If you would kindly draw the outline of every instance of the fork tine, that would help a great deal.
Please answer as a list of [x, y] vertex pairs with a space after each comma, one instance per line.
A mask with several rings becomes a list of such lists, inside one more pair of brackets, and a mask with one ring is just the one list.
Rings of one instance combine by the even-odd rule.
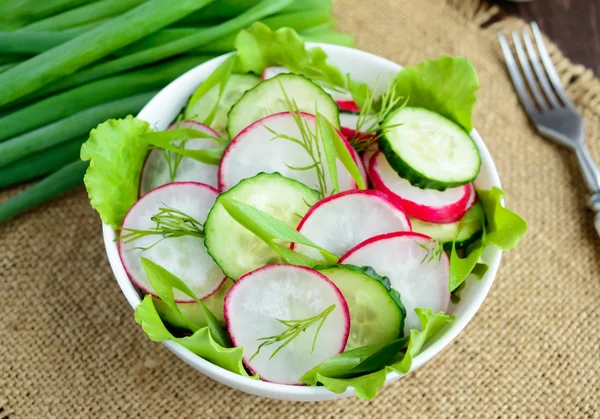
[[574, 108], [574, 105], [566, 94], [547, 49], [539, 28], [536, 22], [532, 22], [531, 27], [544, 67], [557, 94], [565, 104], [573, 108]]
[[537, 53], [535, 47], [529, 34], [525, 27], [522, 30], [522, 35], [524, 39], [525, 45], [528, 55], [537, 77], [541, 85], [546, 97], [552, 106], [556, 108], [561, 106], [554, 91], [549, 83], [548, 77], [542, 67]]
[[513, 30], [512, 35], [513, 43], [524, 75], [534, 99], [537, 103], [539, 109], [543, 111], [548, 109], [546, 102], [540, 90], [536, 79], [532, 72], [531, 66], [523, 48], [523, 45], [518, 33]]
[[530, 117], [533, 118], [538, 113], [533, 104], [528, 94], [526, 87], [522, 78], [510, 47], [506, 38], [503, 33], [498, 33], [497, 36], [499, 40], [506, 64], [514, 86], [522, 105]]

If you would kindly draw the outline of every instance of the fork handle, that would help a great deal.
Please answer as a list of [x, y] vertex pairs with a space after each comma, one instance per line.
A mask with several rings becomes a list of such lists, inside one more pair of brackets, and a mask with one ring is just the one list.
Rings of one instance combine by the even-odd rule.
[[575, 150], [586, 185], [592, 193], [592, 195], [588, 203], [589, 208], [595, 213], [594, 226], [599, 236], [600, 234], [600, 171], [594, 160], [584, 144], [580, 144]]
[[600, 170], [589, 152], [584, 144], [579, 144], [575, 149], [576, 155], [579, 162], [580, 166], [586, 185], [590, 191], [594, 194], [600, 192]]
[[595, 214], [594, 222], [594, 226], [599, 236], [600, 234], [600, 192], [596, 192], [590, 199], [589, 202], [589, 206]]

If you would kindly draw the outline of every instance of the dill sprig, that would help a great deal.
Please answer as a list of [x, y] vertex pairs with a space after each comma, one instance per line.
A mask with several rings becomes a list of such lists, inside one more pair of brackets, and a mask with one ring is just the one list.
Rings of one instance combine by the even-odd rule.
[[[174, 182], [176, 178], [178, 168], [184, 156], [180, 154], [170, 150], [163, 150], [163, 154], [166, 160], [168, 165], [169, 171], [170, 182]], [[179, 128], [184, 115], [179, 115], [175, 123], [175, 129]], [[185, 141], [182, 141], [174, 146], [181, 149], [185, 148]]]
[[120, 229], [119, 232], [126, 232], [126, 234], [119, 235], [118, 240], [124, 243], [129, 243], [148, 236], [161, 236], [158, 240], [148, 247], [140, 247], [135, 249], [147, 250], [153, 247], [165, 239], [174, 238], [185, 236], [191, 236], [200, 238], [204, 238], [203, 225], [194, 218], [179, 210], [165, 206], [159, 208], [159, 212], [151, 216], [151, 221], [156, 223], [154, 227], [146, 230], [125, 228]]
[[443, 248], [443, 244], [433, 239], [429, 239], [426, 243], [421, 243], [415, 240], [415, 241], [420, 247], [426, 251], [426, 253], [420, 263], [420, 264], [433, 262], [437, 263], [441, 261], [444, 250]]
[[314, 352], [318, 335], [325, 321], [329, 315], [335, 309], [336, 305], [332, 304], [322, 312], [312, 317], [298, 320], [290, 320], [274, 319], [288, 328], [285, 331], [278, 335], [261, 338], [256, 339], [262, 342], [249, 360], [250, 361], [259, 354], [260, 350], [264, 347], [272, 345], [280, 342], [284, 342], [270, 355], [269, 359], [272, 359], [277, 353], [310, 327], [320, 321], [312, 343], [311, 353]]
[[[385, 133], [402, 124], [391, 124], [387, 119], [391, 112], [397, 109], [405, 106], [408, 100], [401, 103], [403, 97], [397, 95], [396, 78], [389, 77], [386, 91], [382, 93], [379, 99], [375, 100], [375, 89], [366, 89], [364, 101], [361, 106], [354, 135], [350, 140], [351, 145], [360, 153], [366, 150], [380, 138]], [[375, 85], [379, 84], [377, 79]]]
[[278, 139], [290, 141], [297, 144], [305, 150], [311, 160], [310, 164], [302, 167], [294, 166], [284, 163], [289, 169], [299, 171], [314, 170], [317, 177], [319, 195], [324, 198], [328, 195], [327, 185], [324, 165], [322, 159], [322, 154], [319, 145], [319, 141], [317, 131], [313, 132], [310, 128], [307, 121], [302, 118], [301, 112], [295, 100], [290, 98], [284, 88], [280, 81], [280, 85], [285, 100], [285, 104], [288, 111], [292, 116], [300, 132], [300, 139], [281, 133], [280, 133], [265, 125], [262, 126], [274, 135], [271, 141]]

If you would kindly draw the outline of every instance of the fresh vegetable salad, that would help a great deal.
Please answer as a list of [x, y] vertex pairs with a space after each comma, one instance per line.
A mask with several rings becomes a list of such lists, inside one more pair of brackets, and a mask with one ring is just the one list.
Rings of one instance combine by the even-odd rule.
[[82, 159], [91, 161], [85, 179], [91, 202], [106, 223], [116, 228], [120, 258], [131, 280], [145, 296], [134, 315], [152, 341], [172, 340], [220, 367], [247, 377], [281, 384], [323, 386], [338, 394], [353, 386], [359, 398], [373, 398], [390, 370], [402, 374], [410, 371], [412, 360], [432, 337], [453, 320], [451, 305], [458, 302], [467, 277], [481, 278], [488, 266], [480, 259], [487, 245], [507, 250], [515, 246], [527, 228], [523, 219], [501, 205], [502, 190], [478, 190], [474, 184], [481, 166], [479, 151], [469, 134], [478, 82], [473, 66], [467, 59], [446, 57], [406, 68], [387, 81], [387, 88], [379, 92], [328, 63], [326, 54], [319, 48], [307, 49], [294, 31], [286, 28], [273, 31], [258, 22], [237, 36], [236, 49], [197, 89], [177, 119], [163, 132], [155, 132], [149, 124], [132, 116], [99, 124], [81, 150]]

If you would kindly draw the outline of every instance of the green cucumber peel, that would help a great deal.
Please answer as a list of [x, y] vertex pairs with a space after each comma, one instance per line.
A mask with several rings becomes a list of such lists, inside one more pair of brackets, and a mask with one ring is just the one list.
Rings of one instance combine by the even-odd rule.
[[320, 265], [313, 268], [318, 271], [333, 269], [345, 269], [361, 273], [370, 277], [384, 286], [400, 310], [401, 314], [400, 331], [400, 337], [402, 337], [404, 329], [404, 324], [406, 316], [406, 309], [402, 302], [400, 293], [391, 287], [391, 283], [388, 277], [379, 275], [371, 266], [359, 266], [348, 264], [336, 264], [332, 265]]

